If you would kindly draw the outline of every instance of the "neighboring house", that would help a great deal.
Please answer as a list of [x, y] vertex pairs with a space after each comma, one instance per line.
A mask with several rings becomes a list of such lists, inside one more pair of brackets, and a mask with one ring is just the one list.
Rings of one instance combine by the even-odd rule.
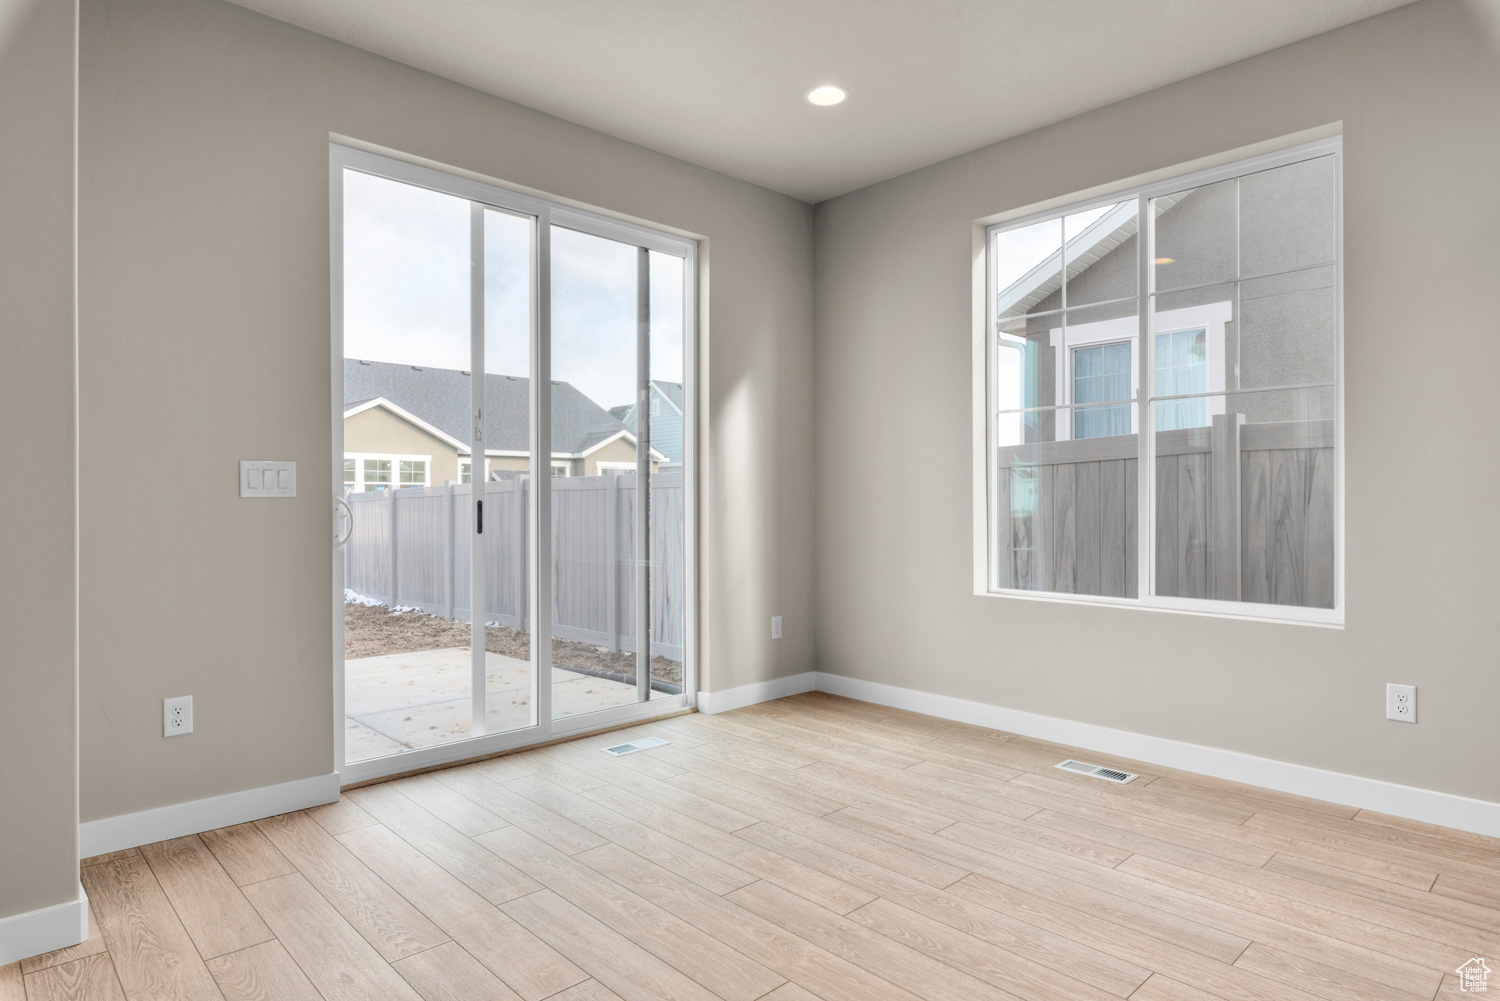
[[[650, 434], [652, 447], [667, 457], [661, 468], [671, 470], [681, 470], [684, 453], [684, 396], [682, 384], [656, 380], [651, 381], [650, 409]], [[610, 413], [633, 433], [636, 428], [635, 419], [637, 407], [633, 404], [611, 408]]]
[[[1154, 304], [1156, 396], [1180, 396], [1313, 382], [1328, 384], [1319, 390], [1234, 396], [1234, 408], [1252, 423], [1333, 417], [1337, 338], [1335, 276], [1331, 265], [1259, 282], [1253, 276], [1295, 264], [1333, 260], [1334, 219], [1328, 198], [1330, 159], [1261, 174], [1254, 191], [1247, 191], [1242, 231], [1222, 224], [1236, 213], [1234, 185], [1215, 184], [1154, 200], [1157, 295]], [[999, 445], [1133, 434], [1139, 429], [1139, 415], [1128, 401], [1136, 397], [1139, 363], [1137, 202], [1133, 200], [1068, 217], [1066, 245], [997, 293], [996, 411], [1072, 406], [1072, 410], [1001, 414], [997, 430]], [[1158, 431], [1210, 426], [1213, 415], [1225, 412], [1226, 396], [1158, 402], [1154, 422]], [[1257, 204], [1300, 204], [1306, 211], [1263, 225], [1254, 209]], [[1061, 292], [1065, 259], [1068, 291], [1065, 313]], [[1242, 282], [1237, 302], [1233, 284], [1237, 269]]]
[[[466, 371], [345, 359], [344, 478], [346, 488], [356, 491], [472, 482], [473, 460], [469, 443], [471, 377]], [[552, 475], [557, 476], [594, 476], [605, 472], [634, 470], [637, 440], [623, 423], [567, 382], [552, 382]], [[528, 378], [492, 374], [485, 377], [483, 478], [496, 479], [525, 472], [529, 467], [529, 412], [530, 386]], [[666, 455], [653, 448], [653, 471], [666, 462]]]

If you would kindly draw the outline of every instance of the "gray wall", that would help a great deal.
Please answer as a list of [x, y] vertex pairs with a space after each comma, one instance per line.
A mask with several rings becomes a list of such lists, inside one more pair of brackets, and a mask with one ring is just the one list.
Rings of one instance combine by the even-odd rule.
[[7, 485], [0, 508], [0, 840], [0, 918], [78, 899], [77, 703], [75, 455], [74, 160], [77, 7], [74, 0], [10, 0], [0, 5], [0, 190], [0, 464], [26, 476]]
[[[1500, 73], [1494, 39], [1455, 1], [1425, 1], [818, 205], [815, 224], [819, 668], [824, 671], [1491, 800], [1500, 800], [1497, 645], [1500, 599], [1492, 373], [1500, 368], [1500, 324], [1491, 293], [1500, 269], [1500, 196], [1494, 173], [1500, 158]], [[1340, 120], [1345, 134], [1347, 458], [1347, 627], [1340, 630], [972, 595], [971, 223], [992, 214]], [[1385, 682], [1420, 686], [1418, 725], [1384, 720]], [[905, 476], [847, 446], [854, 440], [879, 441], [890, 454], [912, 457]], [[1426, 334], [1421, 303], [1444, 303], [1439, 335]]]
[[[82, 15], [80, 321], [84, 468], [113, 471], [82, 489], [82, 791], [85, 820], [327, 772], [333, 767], [329, 349], [327, 148], [330, 131], [704, 236], [702, 559], [704, 688], [715, 691], [812, 669], [812, 453], [804, 434], [811, 421], [811, 208], [805, 204], [436, 78], [217, 0], [84, 0]], [[241, 501], [236, 492], [237, 458], [291, 458], [299, 463], [300, 496], [291, 502]], [[194, 694], [196, 734], [167, 741], [160, 736], [160, 698]], [[768, 615], [787, 613], [786, 640], [769, 641]], [[225, 587], [225, 568], [238, 568], [238, 584]]]

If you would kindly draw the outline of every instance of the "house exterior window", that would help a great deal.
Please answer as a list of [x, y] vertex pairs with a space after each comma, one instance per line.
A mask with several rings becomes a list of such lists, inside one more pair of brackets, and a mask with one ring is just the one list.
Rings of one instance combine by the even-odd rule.
[[427, 477], [428, 463], [424, 460], [400, 460], [399, 464], [400, 488], [427, 486]]
[[1195, 395], [1191, 398], [1164, 401], [1158, 405], [1156, 428], [1160, 431], [1209, 426], [1205, 394], [1208, 388], [1208, 369], [1205, 330], [1200, 329], [1156, 334], [1156, 395], [1160, 397]]
[[653, 396], [650, 403], [650, 417], [659, 417], [661, 413], [661, 402], [659, 398]]
[[551, 475], [555, 478], [563, 478], [571, 475], [571, 464], [555, 462], [551, 464]]
[[431, 456], [351, 453], [344, 456], [344, 489], [365, 492], [430, 485]]
[[365, 459], [364, 464], [364, 470], [363, 483], [365, 492], [382, 489], [389, 489], [391, 485], [392, 462], [388, 459]]
[[1079, 439], [1130, 434], [1130, 404], [1110, 402], [1130, 399], [1132, 349], [1128, 341], [1073, 349], [1073, 370], [1074, 400], [1078, 404], [1098, 403], [1104, 406], [1076, 408], [1074, 412], [1074, 437]]
[[978, 593], [1034, 595], [1325, 624], [1343, 623], [1341, 141], [1335, 138], [1172, 178], [988, 227], [983, 395], [975, 400], [985, 437], [975, 470], [987, 514], [976, 551], [975, 583]]

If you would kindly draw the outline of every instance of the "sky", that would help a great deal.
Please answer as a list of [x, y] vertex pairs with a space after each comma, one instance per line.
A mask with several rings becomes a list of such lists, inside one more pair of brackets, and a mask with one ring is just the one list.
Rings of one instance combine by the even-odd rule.
[[[345, 173], [344, 319], [346, 357], [463, 370], [470, 370], [469, 201], [351, 170]], [[605, 408], [635, 400], [636, 247], [554, 226], [552, 238], [552, 379], [569, 382]], [[531, 219], [485, 210], [485, 372], [529, 376]], [[650, 253], [652, 336], [651, 378], [682, 382], [684, 262], [667, 254]]]

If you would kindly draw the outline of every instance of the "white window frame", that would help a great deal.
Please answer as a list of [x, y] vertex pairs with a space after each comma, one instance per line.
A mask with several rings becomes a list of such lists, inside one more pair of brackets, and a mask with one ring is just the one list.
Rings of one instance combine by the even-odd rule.
[[566, 462], [550, 461], [550, 476], [557, 478], [567, 478], [571, 476], [571, 462]]
[[[974, 526], [973, 592], [980, 596], [1148, 609], [1160, 611], [1341, 628], [1345, 619], [1345, 497], [1344, 246], [1342, 136], [1332, 127], [1216, 157], [975, 221], [974, 326], [973, 346], [974, 432], [973, 440]], [[996, 371], [997, 291], [993, 285], [989, 251], [996, 233], [1136, 198], [1138, 219], [1145, 219], [1152, 198], [1323, 156], [1334, 157], [1336, 345], [1335, 398], [1334, 607], [1330, 609], [1154, 595], [1154, 511], [1155, 434], [1141, 434], [1141, 415], [1150, 408], [1137, 402], [1132, 422], [1133, 433], [1140, 434], [1136, 598], [1040, 592], [996, 586], [998, 551], [992, 536], [996, 525], [994, 443], [999, 428], [994, 400]], [[1145, 275], [1146, 287], [1139, 289], [1137, 316], [1069, 327], [1065, 341], [1053, 330], [1052, 346], [1062, 348], [1066, 363], [1057, 365], [1057, 407], [1071, 403], [1072, 346], [1133, 338], [1134, 400], [1150, 399], [1155, 383], [1155, 334], [1203, 327], [1208, 333], [1210, 392], [1224, 393], [1224, 328], [1238, 303], [1215, 303], [1153, 315], [1150, 306], [1155, 277], [1150, 240], [1138, 240], [1138, 273]], [[1225, 412], [1226, 395], [1210, 396], [1210, 414]], [[1059, 441], [1072, 432], [1071, 410], [1067, 422], [1057, 420]], [[1275, 391], [1271, 388], [1234, 391], [1245, 394]]]
[[[552, 226], [579, 231], [683, 260], [683, 411], [699, 412], [697, 362], [700, 307], [697, 239], [550, 199], [466, 172], [440, 169], [393, 151], [362, 148], [345, 139], [329, 143], [331, 365], [332, 474], [342, 488], [343, 396], [343, 179], [348, 169], [468, 199], [474, 214], [493, 209], [534, 219], [533, 260], [548, 262]], [[334, 550], [332, 599], [335, 760], [343, 785], [475, 758], [678, 713], [696, 705], [699, 679], [698, 439], [696, 419], [684, 420], [684, 633], [682, 693], [552, 720], [550, 683], [534, 684], [533, 725], [353, 763], [345, 761], [343, 623], [345, 553]], [[527, 532], [531, 553], [551, 551], [551, 477], [536, 476], [549, 453], [551, 417], [550, 264], [533, 269], [532, 285], [530, 449], [532, 476]], [[551, 560], [539, 560], [527, 584], [533, 629], [540, 635], [551, 634]], [[533, 644], [534, 680], [551, 682], [550, 642]], [[483, 689], [482, 645], [474, 669]], [[482, 368], [475, 375], [476, 399], [482, 399]], [[470, 333], [482, 350], [482, 329]], [[481, 704], [476, 702], [476, 716], [482, 725]]]
[[[399, 465], [401, 461], [422, 461], [426, 463], [425, 481], [421, 486], [431, 486], [433, 455], [414, 454], [345, 452], [341, 454], [344, 460], [354, 459], [355, 463], [355, 492], [364, 492], [365, 482], [364, 476], [366, 462], [371, 461], [391, 461], [391, 476], [390, 489], [401, 489]], [[339, 465], [340, 482], [342, 485], [343, 466], [341, 461]]]
[[609, 461], [598, 461], [596, 464], [596, 469], [599, 473], [612, 472], [616, 473], [621, 472], [625, 472], [633, 474], [636, 470], [636, 465], [632, 463]]

